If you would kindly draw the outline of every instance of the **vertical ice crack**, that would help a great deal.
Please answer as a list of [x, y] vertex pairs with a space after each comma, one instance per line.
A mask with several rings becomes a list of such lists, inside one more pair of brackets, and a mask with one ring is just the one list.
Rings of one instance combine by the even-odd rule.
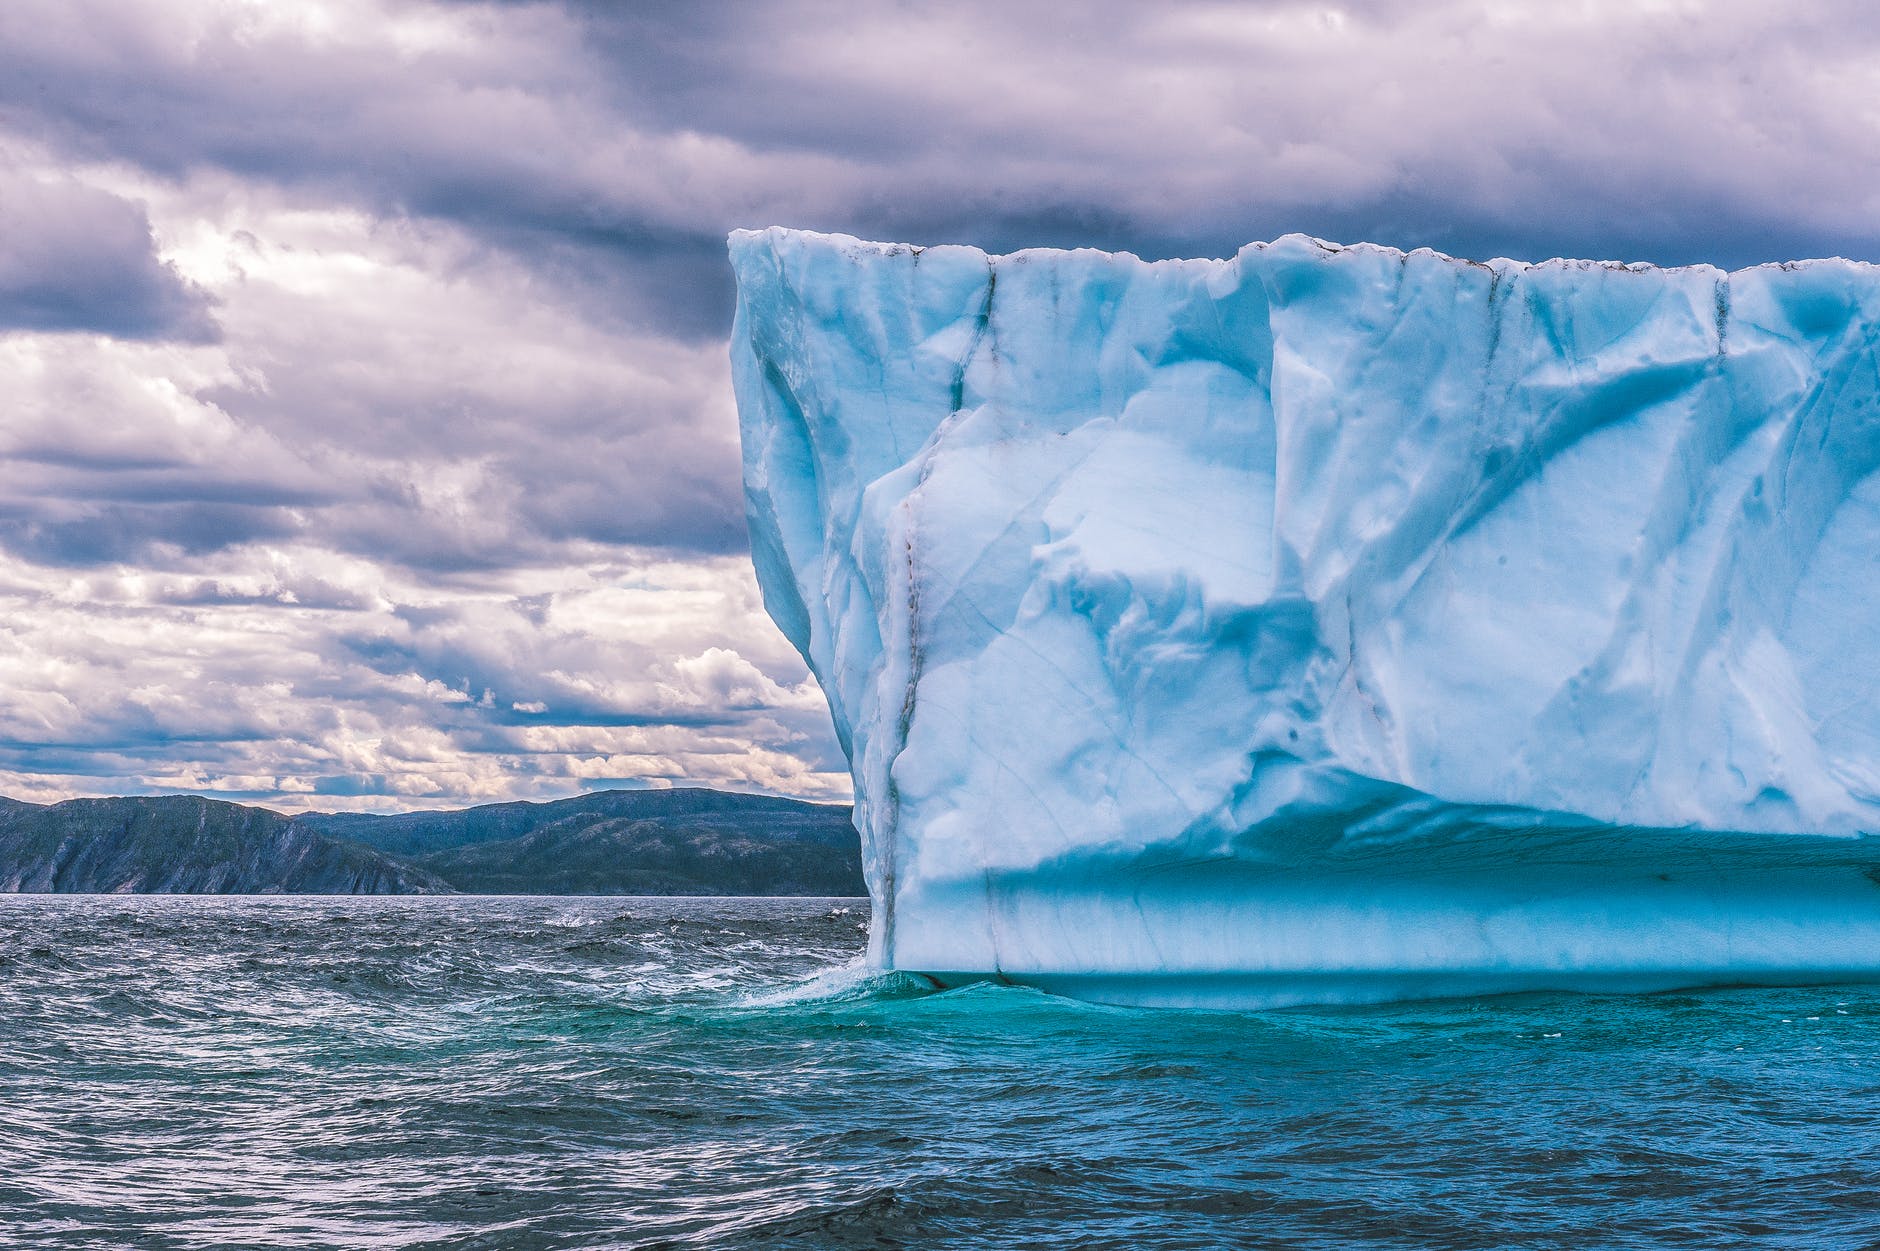
[[987, 256], [988, 277], [983, 301], [975, 319], [974, 330], [955, 368], [950, 394], [951, 410], [922, 451], [919, 474], [902, 505], [906, 515], [904, 542], [908, 654], [904, 696], [897, 719], [895, 748], [885, 770], [888, 805], [887, 837], [879, 841], [884, 915], [882, 923], [882, 956], [885, 966], [894, 967], [894, 912], [898, 875], [898, 849], [902, 800], [894, 770], [902, 753], [906, 750], [917, 699], [917, 691], [923, 668], [917, 546], [918, 531], [916, 501], [931, 476], [941, 441], [964, 410], [966, 375], [990, 329], [997, 274], [995, 257]]
[[958, 414], [964, 407], [966, 374], [989, 330], [997, 277], [996, 258], [987, 256], [988, 278], [984, 299], [976, 318], [974, 330], [955, 370], [951, 390], [951, 413]]

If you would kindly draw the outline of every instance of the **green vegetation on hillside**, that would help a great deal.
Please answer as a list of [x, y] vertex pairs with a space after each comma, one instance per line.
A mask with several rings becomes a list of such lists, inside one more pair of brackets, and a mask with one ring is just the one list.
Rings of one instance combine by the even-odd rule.
[[268, 810], [190, 796], [77, 799], [45, 806], [10, 801], [0, 807], [0, 892], [53, 893], [289, 893], [375, 894], [442, 893], [451, 888], [428, 871], [360, 844], [330, 838]]
[[460, 810], [389, 815], [315, 814], [289, 818], [268, 810], [190, 796], [89, 799], [42, 806], [0, 798], [0, 892], [217, 893], [743, 894], [856, 895], [864, 893], [857, 839], [849, 808], [691, 787], [656, 791], [605, 791], [549, 803], [507, 803]]

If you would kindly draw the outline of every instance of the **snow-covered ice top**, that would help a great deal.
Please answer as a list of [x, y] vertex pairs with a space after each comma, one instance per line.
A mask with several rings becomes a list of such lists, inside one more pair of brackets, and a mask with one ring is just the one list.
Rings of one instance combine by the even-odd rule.
[[[1379, 951], [1350, 953], [1307, 921], [1276, 939], [1274, 894], [1364, 862], [1420, 890], [1485, 874], [1529, 900], [1534, 848], [1603, 880], [1635, 861], [1637, 882], [1677, 882], [1733, 847], [1762, 866], [1832, 863], [1846, 889], [1877, 850], [1855, 835], [1880, 829], [1880, 273], [1842, 259], [1723, 272], [1567, 261], [1482, 263], [1289, 236], [1225, 259], [1146, 262], [1125, 254], [889, 245], [775, 229], [731, 236], [740, 297], [732, 349], [754, 558], [768, 609], [821, 680], [853, 771], [881, 963], [936, 972], [1242, 972], [1425, 962], [1429, 968], [1725, 958], [1580, 950], [1560, 937], [1431, 939], [1424, 957], [1403, 954], [1400, 903], [1378, 903]], [[1209, 898], [1210, 935], [1196, 933], [1195, 898]]]

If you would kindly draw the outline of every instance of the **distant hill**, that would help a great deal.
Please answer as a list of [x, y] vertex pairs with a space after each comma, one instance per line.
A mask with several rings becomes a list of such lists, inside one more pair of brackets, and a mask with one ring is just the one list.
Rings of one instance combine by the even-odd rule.
[[448, 892], [449, 886], [426, 870], [359, 844], [331, 838], [265, 809], [188, 796], [77, 799], [45, 806], [10, 800], [0, 803], [0, 892], [65, 893], [286, 893], [395, 894]]
[[599, 792], [550, 803], [505, 803], [460, 810], [389, 815], [311, 814], [289, 818], [265, 809], [188, 796], [90, 799], [41, 806], [0, 797], [0, 892], [211, 893], [825, 894], [863, 895], [859, 848], [849, 808], [698, 788]]
[[408, 860], [466, 893], [859, 895], [865, 893], [851, 808], [700, 788], [604, 791], [548, 803], [506, 803], [454, 811], [390, 815], [318, 814], [297, 818], [298, 823]]

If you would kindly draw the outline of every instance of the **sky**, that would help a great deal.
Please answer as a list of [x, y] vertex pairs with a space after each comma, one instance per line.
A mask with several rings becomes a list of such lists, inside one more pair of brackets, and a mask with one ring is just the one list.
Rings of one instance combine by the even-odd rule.
[[1150, 256], [1217, 255], [1287, 232], [1535, 261], [1557, 255], [1736, 266], [1822, 254], [1880, 260], [1880, 20], [1865, 4], [1581, 3], [1138, 4], [1134, 3], [406, 3], [393, 0], [11, 0], [0, 8], [0, 793], [23, 799], [186, 791], [292, 809], [392, 810], [564, 796], [604, 786], [703, 784], [821, 799], [846, 798], [847, 774], [815, 682], [763, 614], [749, 569], [725, 344], [734, 296], [723, 247], [730, 228], [779, 224], [929, 244], [1102, 247]]

